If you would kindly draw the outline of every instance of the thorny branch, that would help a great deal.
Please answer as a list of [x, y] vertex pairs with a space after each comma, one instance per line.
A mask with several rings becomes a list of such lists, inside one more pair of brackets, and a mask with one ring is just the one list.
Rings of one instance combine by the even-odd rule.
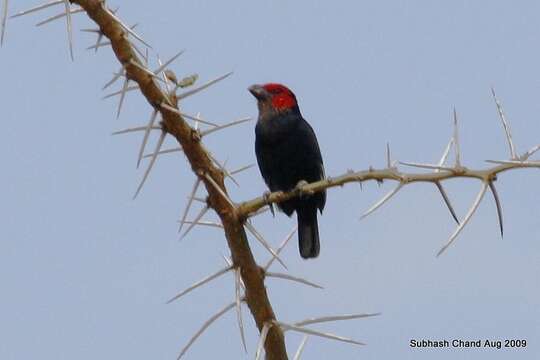
[[[241, 307], [245, 302], [248, 306], [261, 333], [255, 356], [258, 360], [264, 351], [267, 359], [287, 359], [283, 331], [293, 331], [306, 334], [294, 358], [299, 359], [308, 336], [316, 336], [361, 345], [358, 341], [306, 328], [309, 324], [371, 317], [379, 314], [356, 314], [313, 318], [291, 324], [276, 320], [263, 280], [267, 277], [279, 278], [318, 288], [322, 287], [308, 280], [287, 274], [267, 271], [275, 259], [287, 268], [278, 255], [297, 229], [295, 228], [275, 251], [248, 219], [267, 210], [266, 206], [352, 182], [392, 180], [398, 182], [397, 186], [369, 209], [362, 217], [369, 215], [384, 204], [408, 184], [419, 182], [431, 183], [437, 187], [458, 226], [437, 255], [446, 250], [473, 216], [489, 188], [496, 205], [501, 237], [503, 233], [502, 206], [494, 183], [500, 173], [521, 168], [540, 168], [540, 161], [529, 160], [540, 148], [539, 144], [518, 157], [503, 109], [492, 88], [492, 93], [510, 150], [510, 160], [486, 160], [496, 165], [485, 169], [470, 169], [462, 165], [459, 137], [457, 111], [453, 111], [454, 133], [438, 164], [425, 164], [392, 161], [389, 143], [386, 148], [386, 168], [351, 171], [342, 175], [312, 183], [300, 184], [291, 192], [276, 192], [239, 204], [231, 201], [224, 183], [226, 176], [238, 185], [232, 175], [248, 169], [251, 165], [230, 171], [207, 151], [200, 141], [204, 136], [250, 120], [242, 119], [221, 125], [207, 121], [200, 117], [186, 114], [180, 110], [179, 101], [195, 94], [228, 77], [231, 72], [177, 95], [176, 90], [193, 85], [198, 76], [192, 75], [179, 81], [167, 67], [181, 55], [183, 50], [164, 63], [158, 58], [159, 67], [153, 71], [148, 68], [148, 44], [134, 31], [135, 25], [129, 27], [122, 22], [114, 10], [108, 9], [104, 0], [54, 0], [11, 16], [17, 17], [62, 4], [65, 11], [41, 21], [39, 26], [65, 17], [70, 56], [73, 60], [72, 15], [85, 11], [100, 29], [84, 29], [99, 36], [93, 49], [110, 45], [122, 67], [104, 87], [108, 87], [119, 79], [124, 78], [122, 89], [105, 97], [121, 96], [117, 111], [119, 117], [126, 92], [139, 89], [153, 109], [149, 122], [144, 126], [126, 129], [115, 133], [120, 134], [142, 131], [144, 135], [137, 157], [137, 168], [145, 157], [151, 159], [135, 195], [139, 193], [159, 155], [179, 151], [184, 152], [196, 176], [196, 180], [180, 221], [180, 231], [185, 223], [189, 225], [183, 236], [196, 226], [212, 226], [223, 228], [231, 253], [231, 259], [226, 258], [227, 266], [197, 282], [168, 301], [172, 302], [232, 270], [235, 278], [235, 300], [210, 317], [194, 335], [180, 352], [179, 359], [210, 325], [228, 311], [235, 307], [242, 341], [245, 348]], [[471, 178], [481, 181], [481, 188], [464, 218], [459, 220], [441, 183], [452, 178]], [[273, 255], [262, 268], [255, 262], [247, 240], [246, 229]], [[143, 155], [151, 130], [160, 130], [160, 136], [153, 154]], [[0, 42], [3, 43], [8, 11], [8, 0], [3, 0], [0, 15]], [[160, 150], [166, 135], [172, 135], [181, 147], [165, 150]], [[193, 202], [202, 202], [204, 206], [193, 220], [186, 220]], [[214, 209], [222, 224], [201, 220], [209, 209]], [[398, 170], [398, 164], [430, 170], [422, 173], [409, 173]], [[452, 146], [455, 151], [455, 165], [445, 165]], [[205, 199], [196, 196], [200, 185], [204, 185], [208, 195]], [[147, 47], [144, 54], [127, 36], [132, 37]], [[207, 124], [210, 128], [199, 131], [199, 124]], [[195, 124], [192, 128], [186, 120], [193, 120]], [[156, 125], [158, 114], [163, 121]], [[81, 8], [71, 8], [72, 3]], [[104, 37], [110, 42], [101, 42]]]
[[[204, 185], [208, 193], [208, 204], [220, 217], [231, 253], [234, 267], [241, 269], [242, 280], [245, 285], [245, 301], [252, 313], [259, 330], [263, 329], [264, 324], [275, 320], [275, 316], [264, 285], [264, 277], [253, 257], [242, 222], [236, 215], [233, 205], [223, 197], [227, 195], [223, 171], [216, 166], [200, 142], [200, 138], [193, 136], [193, 131], [180, 111], [178, 104], [178, 97], [185, 98], [196, 92], [181, 94], [177, 96], [175, 92], [167, 93], [158, 85], [156, 77], [149, 73], [143, 61], [139, 58], [133, 45], [128, 39], [128, 34], [149, 47], [147, 43], [131, 29], [122, 23], [114, 13], [110, 11], [102, 0], [72, 0], [70, 3], [79, 5], [98, 26], [103, 36], [109, 39], [111, 47], [125, 72], [125, 84], [121, 95], [126, 94], [128, 80], [136, 83], [141, 92], [152, 107], [161, 114], [162, 120], [161, 124], [163, 133], [170, 134], [177, 140], [190, 164], [193, 171]], [[268, 359], [286, 359], [287, 355], [282, 330], [278, 327], [272, 327], [268, 332], [265, 348]], [[71, 18], [68, 25], [68, 31], [71, 35]]]
[[[507, 171], [526, 168], [540, 168], [540, 161], [502, 161], [488, 160], [499, 165], [484, 169], [469, 169], [463, 166], [450, 168], [426, 164], [404, 163], [413, 166], [441, 170], [437, 172], [415, 173], [402, 172], [396, 167], [377, 169], [370, 168], [363, 171], [350, 171], [342, 175], [302, 185], [289, 192], [274, 192], [240, 204], [236, 207], [237, 217], [246, 218], [260, 209], [271, 204], [278, 203], [306, 194], [311, 194], [335, 187], [342, 186], [348, 183], [360, 183], [372, 180], [378, 181], [391, 180], [398, 182], [398, 186], [372, 207], [364, 216], [378, 208], [389, 198], [406, 185], [420, 182], [431, 183], [438, 187], [444, 180], [459, 178], [468, 178], [477, 179], [482, 182], [482, 196], [478, 202], [474, 202], [469, 213], [458, 225], [457, 231], [451, 237], [448, 244], [444, 246], [437, 255], [441, 254], [447, 248], [471, 217], [478, 206], [485, 190], [489, 187], [493, 193], [496, 203], [500, 226], [501, 236], [503, 232], [502, 213], [500, 202], [494, 184], [499, 174]], [[444, 194], [445, 201], [454, 215], [454, 211]]]

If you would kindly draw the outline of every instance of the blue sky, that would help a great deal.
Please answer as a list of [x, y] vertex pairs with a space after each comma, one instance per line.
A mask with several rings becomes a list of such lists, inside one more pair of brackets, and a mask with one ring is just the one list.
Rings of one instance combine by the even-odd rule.
[[[84, 50], [96, 40], [85, 33], [75, 32], [75, 63], [69, 60], [64, 22], [37, 28], [33, 24], [61, 9], [9, 21], [4, 45], [0, 50], [0, 93], [3, 123], [0, 145], [2, 155], [0, 251], [0, 318], [0, 359], [90, 359], [99, 358], [173, 359], [205, 319], [234, 298], [234, 282], [230, 275], [168, 306], [164, 301], [195, 281], [224, 266], [221, 254], [228, 254], [222, 234], [214, 229], [197, 229], [179, 243], [176, 224], [194, 179], [181, 153], [161, 157], [138, 199], [131, 199], [143, 172], [135, 169], [139, 135], [109, 136], [115, 130], [146, 123], [152, 110], [139, 94], [129, 93], [120, 120], [115, 119], [117, 100], [101, 100], [101, 87], [119, 67], [108, 48], [95, 53]], [[508, 158], [508, 150], [489, 87], [494, 86], [507, 114], [520, 153], [540, 142], [540, 49], [539, 4], [534, 1], [383, 1], [337, 3], [318, 1], [167, 1], [151, 2], [113, 1], [125, 23], [139, 23], [138, 31], [164, 59], [185, 48], [186, 52], [172, 67], [180, 77], [198, 72], [201, 82], [233, 70], [233, 77], [183, 104], [186, 113], [200, 113], [209, 120], [222, 123], [244, 116], [256, 116], [256, 104], [246, 89], [251, 84], [272, 81], [285, 83], [296, 93], [304, 116], [316, 130], [328, 175], [385, 165], [384, 148], [387, 140], [399, 160], [435, 162], [451, 136], [451, 108], [459, 112], [464, 165], [477, 168], [487, 166], [482, 160]], [[423, 184], [408, 186], [379, 211], [359, 222], [361, 213], [393, 186], [370, 183], [330, 190], [324, 215], [320, 218], [321, 254], [317, 261], [301, 261], [294, 241], [282, 255], [292, 273], [325, 285], [323, 291], [269, 279], [267, 285], [278, 318], [288, 323], [314, 316], [361, 312], [382, 312], [381, 317], [316, 327], [369, 343], [362, 348], [311, 337], [307, 344], [304, 359], [372, 359], [536, 359], [540, 354], [540, 294], [537, 282], [540, 271], [539, 187], [540, 173], [535, 169], [502, 174], [497, 183], [505, 218], [505, 238], [500, 238], [494, 204], [489, 194], [455, 244], [440, 258], [434, 257], [456, 226], [434, 187]], [[214, 324], [192, 348], [185, 358], [253, 358], [258, 337], [253, 323], [245, 309], [249, 355], [243, 353], [233, 311]], [[254, 122], [207, 137], [206, 145], [218, 158], [236, 168], [254, 161]], [[410, 339], [527, 339], [526, 349], [418, 350], [408, 346]], [[279, 213], [256, 218], [255, 224], [276, 247], [295, 222]], [[481, 185], [471, 180], [453, 180], [446, 185], [460, 217], [465, 214]], [[239, 202], [259, 195], [266, 189], [256, 168], [237, 177], [242, 186], [228, 185], [234, 200]], [[302, 336], [287, 333], [288, 350], [293, 354]], [[74, 16], [75, 30], [92, 27], [87, 18]], [[25, 0], [9, 4], [14, 12], [38, 3]], [[252, 239], [254, 253], [262, 263], [269, 257]]]

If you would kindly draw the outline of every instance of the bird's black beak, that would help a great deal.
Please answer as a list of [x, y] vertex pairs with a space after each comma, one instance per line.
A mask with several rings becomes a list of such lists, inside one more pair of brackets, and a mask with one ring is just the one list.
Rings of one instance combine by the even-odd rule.
[[265, 100], [265, 99], [269, 98], [269, 92], [263, 87], [259, 85], [253, 85], [248, 88], [248, 89], [251, 94], [259, 101]]

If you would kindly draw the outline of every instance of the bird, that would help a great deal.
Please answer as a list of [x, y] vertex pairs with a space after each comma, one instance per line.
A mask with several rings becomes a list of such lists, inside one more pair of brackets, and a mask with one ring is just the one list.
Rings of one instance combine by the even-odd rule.
[[[304, 119], [300, 111], [295, 94], [287, 87], [278, 83], [269, 83], [262, 85], [252, 85], [247, 89], [256, 98], [259, 113], [257, 123], [255, 127], [255, 150], [258, 166], [262, 176], [270, 191], [291, 191], [303, 182], [314, 182], [325, 178], [323, 161], [318, 142], [314, 131], [310, 124]], [[301, 257], [305, 259], [316, 258], [320, 251], [317, 210], [322, 214], [326, 201], [326, 191], [322, 191], [311, 194], [306, 194], [278, 203], [278, 207], [289, 217], [295, 212], [297, 216], [299, 249]]]

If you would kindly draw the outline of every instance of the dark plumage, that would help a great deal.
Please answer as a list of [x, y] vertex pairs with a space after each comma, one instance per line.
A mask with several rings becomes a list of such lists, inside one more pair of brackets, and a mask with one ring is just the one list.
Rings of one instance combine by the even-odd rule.
[[[259, 168], [266, 183], [271, 191], [288, 191], [294, 189], [300, 181], [314, 182], [324, 178], [324, 171], [323, 162], [318, 143], [313, 129], [301, 115], [295, 96], [287, 87], [279, 84], [268, 84], [264, 85], [253, 85], [248, 89], [258, 100], [259, 116], [255, 131], [256, 136], [255, 149]], [[318, 256], [320, 248], [317, 218], [317, 208], [322, 213], [326, 199], [326, 192], [320, 192], [315, 194], [292, 199], [278, 204], [279, 208], [290, 217], [296, 210], [298, 222], [298, 233], [300, 254], [304, 258], [314, 258]]]

